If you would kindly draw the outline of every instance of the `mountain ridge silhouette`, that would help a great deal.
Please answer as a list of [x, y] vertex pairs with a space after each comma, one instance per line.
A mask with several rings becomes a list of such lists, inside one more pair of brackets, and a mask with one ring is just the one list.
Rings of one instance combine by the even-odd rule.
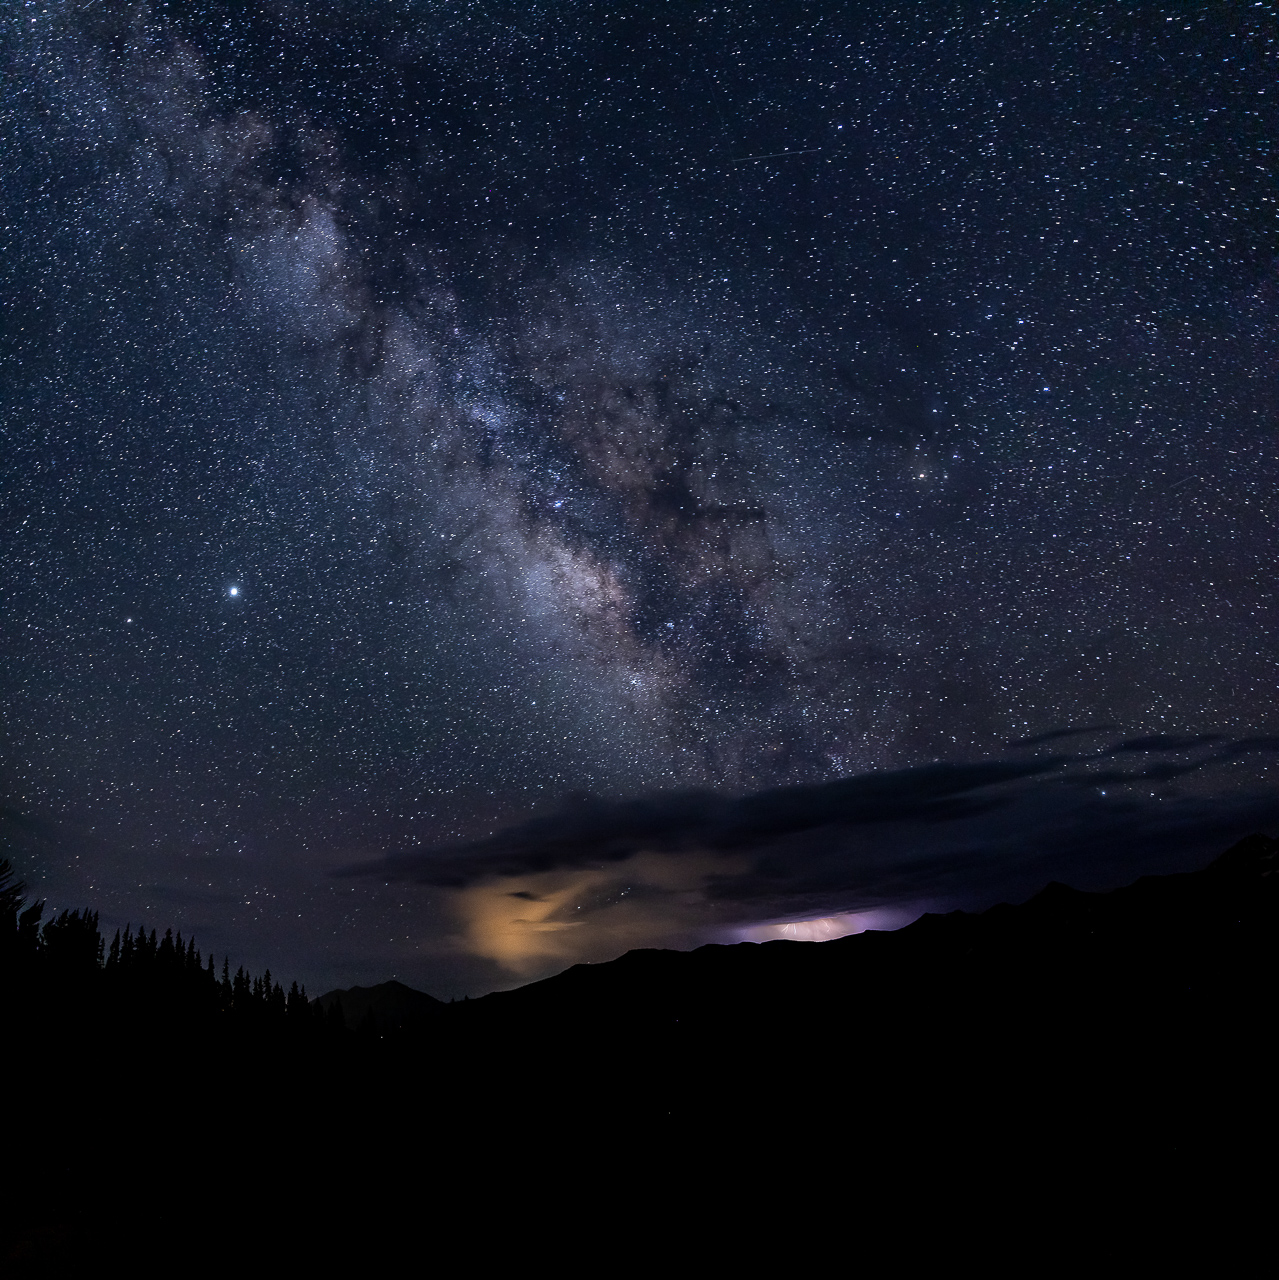
[[[561, 972], [523, 986], [451, 1004], [422, 993], [414, 1018], [387, 1016], [398, 1025], [425, 1024], [440, 1029], [490, 1023], [494, 1018], [544, 1016], [557, 1010], [576, 1017], [573, 1001], [587, 1000], [598, 1016], [609, 1000], [624, 999], [628, 1017], [668, 1002], [674, 1007], [686, 1005], [691, 990], [713, 985], [727, 1004], [742, 995], [751, 1001], [780, 984], [801, 980], [825, 985], [855, 976], [859, 968], [889, 984], [904, 981], [917, 965], [946, 960], [950, 951], [964, 952], [954, 958], [971, 964], [979, 954], [987, 965], [997, 965], [1000, 948], [1048, 964], [1054, 947], [1079, 947], [1096, 962], [1120, 960], [1124, 939], [1140, 938], [1139, 950], [1155, 944], [1204, 959], [1194, 942], [1212, 902], [1228, 916], [1235, 894], [1279, 874], [1279, 841], [1256, 833], [1236, 843], [1202, 870], [1163, 876], [1145, 876], [1122, 888], [1098, 892], [1078, 890], [1054, 880], [1020, 905], [1002, 903], [981, 912], [928, 913], [901, 929], [862, 933], [820, 943], [780, 939], [762, 943], [710, 944], [687, 951], [640, 947], [610, 961], [576, 964]], [[340, 1000], [352, 1028], [370, 1007], [382, 1019], [376, 991], [388, 1010], [413, 989], [395, 981], [368, 988], [337, 989], [313, 1001], [328, 1008]], [[902, 967], [892, 972], [882, 967], [890, 961]]]
[[[1052, 882], [1023, 904], [925, 916], [907, 927], [819, 943], [776, 941], [673, 951], [641, 950], [478, 999], [446, 1004], [395, 981], [313, 1000], [239, 972], [222, 987], [182, 940], [135, 940], [131, 961], [102, 959], [96, 915], [59, 917], [40, 965], [7, 975], [11, 1006], [9, 1171], [10, 1256], [94, 1259], [115, 1248], [180, 1249], [213, 1233], [231, 1255], [268, 1247], [330, 1249], [327, 1230], [299, 1239], [319, 1205], [338, 1204], [342, 1221], [420, 1223], [424, 1209], [480, 1239], [515, 1212], [526, 1233], [571, 1213], [625, 1224], [635, 1205], [673, 1240], [709, 1221], [732, 1223], [742, 1242], [763, 1234], [780, 1245], [858, 1221], [864, 1231], [998, 1230], [1037, 1217], [1071, 1233], [1122, 1220], [1141, 1245], [1155, 1222], [1170, 1238], [1210, 1213], [1263, 1214], [1254, 1169], [1267, 1167], [1276, 1135], [1271, 1076], [1279, 979], [1279, 840], [1251, 835], [1199, 871], [1143, 878], [1122, 889], [1092, 894]], [[208, 1190], [266, 1176], [284, 1212], [211, 1212]], [[366, 1002], [358, 1026], [333, 1012], [356, 995]]]

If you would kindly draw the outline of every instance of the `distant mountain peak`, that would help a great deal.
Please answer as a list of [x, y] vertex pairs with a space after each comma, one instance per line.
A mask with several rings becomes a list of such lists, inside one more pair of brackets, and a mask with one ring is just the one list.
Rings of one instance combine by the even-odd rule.
[[370, 987], [353, 986], [347, 989], [335, 989], [316, 998], [312, 1003], [328, 1012], [340, 1004], [345, 1025], [352, 1028], [359, 1027], [371, 1013], [378, 1028], [403, 1027], [420, 1023], [431, 1017], [443, 1006], [443, 1001], [393, 979]]
[[1273, 839], [1260, 833], [1255, 833], [1242, 839], [1219, 856], [1210, 866], [1210, 870], [1233, 873], [1258, 874], [1266, 878], [1279, 872], [1279, 839]]

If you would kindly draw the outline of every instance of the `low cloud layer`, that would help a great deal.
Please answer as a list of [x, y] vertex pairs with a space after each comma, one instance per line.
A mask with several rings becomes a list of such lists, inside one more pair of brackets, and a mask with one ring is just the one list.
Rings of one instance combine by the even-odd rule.
[[462, 928], [461, 947], [526, 978], [573, 961], [605, 958], [635, 946], [774, 937], [820, 938], [903, 922], [924, 910], [975, 907], [1024, 896], [1054, 878], [1085, 888], [1109, 888], [1146, 873], [1164, 873], [1198, 866], [1244, 833], [1279, 825], [1279, 799], [1263, 782], [1279, 740], [1205, 737], [1128, 739], [1094, 751], [955, 763], [873, 773], [815, 786], [776, 788], [737, 798], [694, 790], [611, 802], [582, 797], [555, 812], [466, 845], [428, 848], [347, 870], [344, 875], [413, 881], [449, 891]]

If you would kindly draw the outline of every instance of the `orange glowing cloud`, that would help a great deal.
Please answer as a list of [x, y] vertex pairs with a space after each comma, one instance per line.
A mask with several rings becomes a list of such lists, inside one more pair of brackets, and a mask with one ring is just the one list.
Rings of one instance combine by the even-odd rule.
[[742, 871], [743, 859], [709, 855], [642, 853], [624, 862], [491, 879], [456, 891], [453, 902], [462, 924], [462, 944], [469, 953], [496, 961], [512, 974], [524, 979], [572, 963], [612, 957], [630, 948], [685, 942], [720, 924], [717, 909], [704, 892], [708, 877]]

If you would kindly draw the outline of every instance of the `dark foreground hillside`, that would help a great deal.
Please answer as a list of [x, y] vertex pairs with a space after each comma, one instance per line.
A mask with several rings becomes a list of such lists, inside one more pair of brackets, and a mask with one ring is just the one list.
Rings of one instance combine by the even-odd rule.
[[1021, 906], [924, 918], [906, 929], [818, 944], [783, 942], [678, 952], [642, 951], [481, 1000], [445, 1005], [402, 987], [363, 990], [358, 1025], [336, 1012], [342, 992], [308, 1004], [302, 994], [203, 965], [192, 945], [146, 937], [127, 965], [82, 917], [60, 920], [45, 950], [22, 949], [16, 915], [4, 945], [8, 997], [6, 1215], [10, 1259], [119, 1256], [179, 1262], [220, 1252], [336, 1253], [481, 1233], [490, 1256], [518, 1250], [530, 1232], [623, 1233], [634, 1251], [695, 1239], [719, 1256], [784, 1244], [824, 1255], [838, 1240], [865, 1253], [892, 1240], [1006, 1242], [1033, 1228], [1060, 1251], [1187, 1248], [1211, 1226], [1218, 1261], [1241, 1241], [1267, 1202], [1273, 1160], [1276, 997], [1279, 993], [1279, 841], [1254, 835], [1199, 873], [1147, 879], [1110, 894], [1083, 894], [1055, 884]]

